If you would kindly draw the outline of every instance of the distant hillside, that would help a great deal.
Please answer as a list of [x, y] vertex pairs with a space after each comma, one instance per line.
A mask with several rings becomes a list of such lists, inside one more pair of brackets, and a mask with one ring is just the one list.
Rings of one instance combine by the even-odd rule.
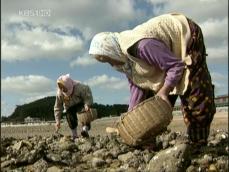
[[[55, 101], [55, 96], [50, 96], [52, 97], [46, 97], [27, 104], [22, 105], [18, 105], [15, 109], [15, 111], [8, 118], [4, 117], [2, 118], [2, 122], [10, 121], [13, 122], [24, 122], [24, 118], [29, 117], [27, 116], [40, 118], [42, 120], [54, 120], [54, 111], [53, 109]], [[124, 104], [105, 105], [96, 103], [92, 106], [97, 109], [99, 118], [107, 116], [118, 116], [122, 113], [127, 111], [128, 105]]]

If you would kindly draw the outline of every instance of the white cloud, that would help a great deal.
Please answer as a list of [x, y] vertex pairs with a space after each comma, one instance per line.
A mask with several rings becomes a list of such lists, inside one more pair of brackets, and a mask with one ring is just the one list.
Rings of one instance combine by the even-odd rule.
[[89, 86], [94, 87], [104, 88], [112, 90], [114, 89], [117, 90], [127, 89], [129, 88], [128, 85], [127, 81], [116, 77], [110, 77], [104, 74], [103, 75], [97, 76], [95, 76], [91, 78], [84, 82], [87, 83]]
[[[135, 14], [134, 5], [132, 0], [120, 0], [114, 1], [108, 0], [95, 0], [92, 4], [91, 0], [76, 0], [78, 1], [71, 0], [66, 3], [58, 3], [54, 0], [40, 2], [40, 1], [23, 0], [23, 4], [22, 2], [16, 0], [12, 2], [4, 1], [2, 4], [2, 13], [5, 19], [9, 21], [27, 21], [33, 23], [39, 24], [50, 25], [57, 27], [61, 26], [70, 27], [76, 27], [83, 32], [86, 27], [91, 28], [94, 34], [102, 29], [106, 29], [122, 25], [128, 20], [133, 19]], [[34, 10], [37, 9], [50, 9], [51, 13], [51, 17], [27, 17], [19, 14], [19, 10], [26, 10], [28, 9]]]
[[47, 92], [41, 95], [34, 96], [30, 97], [23, 98], [18, 101], [22, 104], [23, 104], [32, 102], [36, 100], [44, 98], [50, 96], [55, 96], [56, 92], [54, 89], [53, 91]]
[[207, 60], [212, 63], [226, 63], [228, 60], [228, 47], [226, 46], [220, 46], [222, 47], [207, 48], [206, 53], [207, 51], [208, 57], [207, 55]]
[[79, 57], [74, 60], [70, 62], [70, 67], [81, 66], [88, 66], [96, 64], [98, 62], [93, 58], [88, 55], [89, 54], [85, 54], [81, 57]]
[[210, 18], [202, 23], [200, 23], [201, 28], [203, 32], [204, 38], [205, 41], [207, 46], [211, 47], [228, 46], [228, 30], [225, 28], [228, 28], [228, 18], [226, 17], [223, 18], [215, 19]]
[[218, 37], [222, 38], [227, 39], [228, 35], [228, 31], [225, 29], [228, 25], [228, 20], [226, 17], [222, 19], [213, 19], [211, 18], [204, 22], [200, 24], [202, 29], [205, 36], [206, 37]]
[[216, 72], [212, 72], [211, 75], [213, 81], [218, 82], [223, 82], [227, 83], [228, 77], [228, 75], [224, 75], [220, 73]]
[[[23, 0], [23, 3], [17, 1], [13, 1], [14, 3], [6, 1], [3, 2], [2, 15], [2, 60], [10, 62], [18, 60], [22, 61], [23, 60], [48, 58], [63, 59], [70, 59], [78, 54], [82, 53], [84, 48], [84, 43], [92, 38], [92, 36], [98, 32], [108, 30], [112, 28], [116, 30], [121, 26], [126, 26], [129, 21], [134, 19], [135, 11], [133, 1], [129, 0], [108, 1], [103, 0], [98, 3], [87, 0], [68, 1], [68, 3], [59, 4], [54, 0], [42, 3], [37, 1]], [[33, 10], [46, 9], [50, 10], [50, 17], [32, 16], [25, 16], [21, 15], [20, 11]], [[65, 33], [65, 35], [49, 30], [58, 30], [63, 33]], [[73, 36], [74, 35], [81, 35], [81, 37]]]
[[62, 58], [66, 59], [72, 58], [72, 55], [82, 50], [83, 42], [80, 37], [76, 37], [69, 35], [63, 35], [53, 32], [46, 30], [41, 27], [35, 27], [31, 29], [27, 28], [20, 29], [22, 28], [13, 28], [17, 31], [11, 31], [11, 33], [7, 33], [7, 36], [4, 36], [2, 42], [2, 60], [8, 61], [23, 60], [43, 58]]
[[2, 90], [3, 92], [14, 93], [21, 95], [36, 95], [45, 94], [53, 90], [53, 81], [48, 78], [44, 76], [34, 75], [30, 75], [26, 76], [15, 76], [3, 78], [1, 81], [2, 85]]
[[[25, 0], [21, 1], [15, 0], [9, 1], [2, 1], [2, 19], [1, 23], [2, 35], [2, 60], [6, 61], [27, 60], [43, 60], [48, 58], [59, 67], [60, 66], [56, 59], [64, 59], [69, 62], [71, 67], [79, 66], [88, 66], [96, 63], [86, 55], [88, 51], [86, 48], [92, 36], [98, 32], [105, 31], [120, 31], [128, 29], [135, 24], [143, 22], [152, 16], [175, 11], [184, 13], [198, 23], [202, 28], [205, 40], [208, 55], [207, 59], [212, 64], [219, 63], [228, 63], [228, 56], [227, 52], [228, 48], [228, 20], [228, 0], [176, 0], [172, 1], [168, 0], [144, 0], [152, 3], [154, 7], [147, 4], [141, 5], [142, 1], [136, 0], [119, 0], [115, 1], [109, 0], [94, 0], [92, 4], [90, 0], [70, 0], [66, 3], [60, 3], [54, 0], [45, 1]], [[6, 78], [2, 79], [2, 86], [3, 94], [7, 93], [7, 101], [10, 105], [9, 95], [15, 102], [21, 98], [20, 102], [30, 102], [45, 95], [49, 95], [55, 88], [49, 84], [41, 86], [36, 81], [36, 86], [32, 87], [27, 76], [17, 76], [10, 77], [6, 83]], [[110, 91], [110, 97], [114, 96], [111, 90], [118, 89], [128, 89], [127, 81], [116, 77], [112, 77], [105, 75], [101, 75], [88, 79], [87, 82], [91, 84], [96, 92], [102, 90]], [[19, 10], [26, 10], [29, 9], [50, 9], [51, 17], [28, 17], [19, 15]], [[217, 85], [217, 89], [221, 92], [227, 89], [227, 82], [216, 79], [220, 77], [213, 74], [213, 82]], [[104, 97], [99, 94], [101, 101], [115, 103], [116, 100]], [[13, 69], [20, 73], [20, 67]], [[53, 70], [49, 70], [49, 75], [53, 75]], [[59, 71], [68, 71], [69, 69], [64, 68]], [[45, 77], [54, 85], [56, 83]], [[7, 76], [8, 67], [4, 75]], [[19, 94], [24, 96], [14, 96]], [[18, 79], [19, 77], [23, 77], [23, 79]], [[117, 98], [122, 100], [121, 96]]]
[[211, 75], [213, 84], [215, 85], [215, 93], [218, 94], [228, 94], [228, 75], [224, 75], [220, 73], [216, 72], [212, 72]]
[[11, 104], [6, 102], [6, 101], [1, 100], [1, 116], [8, 116], [13, 113], [15, 107]]
[[162, 6], [156, 15], [158, 15], [163, 13], [174, 12], [179, 12], [183, 13], [194, 20], [198, 22], [202, 22], [210, 18], [223, 18], [227, 16], [228, 6], [228, 1], [226, 0], [184, 0], [186, 1], [178, 0], [172, 0], [174, 1], [169, 0], [157, 1], [159, 0], [153, 1], [155, 0], [145, 0], [149, 2], [153, 5], [155, 5], [159, 3], [163, 3], [163, 8]]
[[[190, 1], [174, 0], [173, 1], [167, 0], [161, 0], [163, 1], [155, 0], [145, 0], [151, 3], [153, 7], [157, 9], [157, 11], [155, 11], [156, 15], [173, 12], [177, 12], [182, 13], [193, 20], [195, 22], [201, 27], [204, 37], [206, 48], [209, 55], [208, 59], [210, 63], [217, 59], [217, 63], [227, 63], [228, 61], [228, 22], [228, 0], [194, 0]], [[158, 4], [163, 4], [159, 6]]]

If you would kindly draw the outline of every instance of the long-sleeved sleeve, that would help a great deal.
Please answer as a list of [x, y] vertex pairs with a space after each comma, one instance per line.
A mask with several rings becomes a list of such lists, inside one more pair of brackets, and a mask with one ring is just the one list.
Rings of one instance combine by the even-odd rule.
[[164, 84], [173, 88], [180, 80], [182, 76], [185, 65], [179, 58], [175, 57], [175, 56], [164, 43], [158, 40], [154, 39], [144, 39], [140, 41], [139, 42], [137, 47], [136, 56], [136, 57], [141, 59], [145, 61], [149, 64], [154, 65], [162, 70], [166, 72], [165, 82]]
[[90, 106], [93, 104], [93, 98], [92, 93], [90, 87], [86, 85], [83, 90], [81, 95], [83, 99], [85, 105], [86, 104]]
[[54, 108], [54, 114], [55, 120], [56, 122], [60, 122], [61, 116], [63, 109], [63, 102], [60, 96], [58, 95], [56, 95], [56, 98]]
[[130, 91], [130, 95], [129, 104], [128, 111], [130, 111], [134, 106], [138, 104], [146, 98], [145, 90], [144, 90], [137, 86], [129, 79], [128, 79]]

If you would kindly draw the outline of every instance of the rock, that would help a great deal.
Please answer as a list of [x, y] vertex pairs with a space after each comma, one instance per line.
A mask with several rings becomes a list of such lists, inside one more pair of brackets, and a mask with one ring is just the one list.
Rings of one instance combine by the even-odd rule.
[[61, 156], [59, 154], [49, 153], [50, 154], [46, 154], [48, 155], [46, 156], [49, 161], [56, 162], [60, 162], [61, 160]]
[[5, 154], [1, 154], [1, 171], [5, 172], [12, 171], [33, 171], [38, 172], [53, 171], [57, 171], [75, 172], [79, 171], [96, 172], [124, 172], [128, 171], [147, 172], [156, 171], [160, 172], [177, 171], [195, 172], [214, 171], [221, 172], [228, 171], [228, 157], [229, 153], [228, 138], [228, 132], [222, 130], [216, 131], [212, 130], [210, 134], [208, 146], [199, 147], [186, 145], [188, 136], [183, 133], [173, 132], [167, 131], [156, 137], [155, 150], [151, 150], [140, 147], [133, 147], [123, 144], [121, 138], [115, 135], [109, 136], [100, 136], [90, 137], [89, 139], [77, 138], [74, 143], [70, 136], [57, 135], [53, 135], [50, 137], [33, 136], [23, 140], [8, 138], [1, 138], [1, 151]]
[[169, 145], [174, 146], [176, 144], [176, 140], [171, 140], [169, 143]]
[[206, 163], [211, 163], [213, 160], [212, 156], [207, 154], [205, 154], [203, 158], [208, 162]]
[[72, 150], [77, 149], [77, 145], [76, 144], [72, 142], [66, 141], [67, 142], [63, 142], [59, 145], [60, 151], [74, 151]]
[[219, 171], [220, 170], [228, 171], [228, 164], [229, 166], [228, 160], [228, 156], [222, 156], [217, 158], [216, 167]]
[[34, 162], [33, 169], [32, 171], [37, 172], [46, 172], [48, 167], [48, 163], [43, 159], [40, 159], [40, 160], [35, 163]]
[[15, 162], [15, 163], [17, 166], [21, 166], [22, 164], [27, 165], [29, 162], [28, 161], [30, 157], [30, 153], [28, 152], [23, 153], [23, 151], [17, 158]]
[[62, 159], [66, 159], [70, 157], [71, 157], [71, 155], [70, 151], [62, 151], [61, 153], [61, 157]]
[[128, 172], [137, 172], [137, 170], [135, 168], [131, 167], [130, 167], [125, 171]]
[[46, 146], [46, 142], [42, 140], [43, 141], [39, 141], [37, 145], [38, 148], [45, 148]]
[[180, 144], [162, 151], [155, 155], [150, 161], [147, 167], [147, 170], [153, 172], [163, 171], [166, 172], [183, 171], [187, 168], [184, 166], [186, 166], [185, 162], [188, 162], [190, 148], [189, 145], [185, 144]]
[[210, 165], [208, 170], [210, 171], [208, 172], [217, 172], [218, 171], [215, 165], [213, 164]]
[[92, 144], [88, 141], [80, 145], [78, 145], [78, 148], [81, 152], [86, 153], [90, 152], [92, 149]]
[[196, 172], [198, 170], [192, 165], [190, 166], [186, 169], [186, 172]]
[[226, 146], [225, 150], [228, 155], [229, 153], [229, 146]]
[[147, 163], [151, 160], [154, 155], [154, 153], [150, 153], [143, 155], [143, 156], [145, 163]]
[[103, 158], [106, 156], [106, 149], [102, 149], [95, 151], [93, 154], [93, 156]]
[[29, 153], [28, 158], [28, 163], [30, 164], [35, 162], [42, 157], [42, 155], [40, 151], [38, 150], [33, 150]]
[[22, 141], [15, 143], [12, 148], [18, 151], [21, 147], [22, 147], [23, 143]]
[[47, 172], [62, 172], [64, 170], [62, 170], [56, 166], [51, 166], [53, 167], [49, 167], [47, 170]]
[[91, 160], [93, 157], [92, 152], [91, 154], [87, 154], [85, 155], [81, 158], [82, 162], [86, 162], [91, 161]]
[[26, 149], [31, 149], [33, 147], [31, 143], [30, 142], [25, 140], [22, 140], [14, 144], [12, 148], [14, 148], [12, 149], [18, 151], [22, 149], [23, 146], [26, 146], [28, 148]]
[[141, 154], [141, 151], [136, 149], [135, 149], [133, 153], [136, 157], [137, 156]]
[[209, 142], [208, 145], [209, 146], [216, 146], [221, 142], [218, 140], [213, 140]]
[[121, 149], [120, 151], [119, 147], [116, 146], [114, 147], [110, 150], [110, 152], [113, 157], [113, 158], [117, 158], [120, 153], [121, 153]]
[[212, 156], [206, 154], [202, 157], [204, 158], [199, 158], [201, 159], [197, 160], [197, 163], [204, 167], [208, 167], [209, 165], [213, 160]]
[[118, 160], [117, 159], [113, 160], [113, 161], [110, 165], [110, 167], [114, 168], [118, 168], [120, 166], [121, 162]]
[[9, 160], [2, 162], [1, 163], [1, 169], [6, 167], [10, 165], [15, 163], [15, 160], [11, 159], [13, 160]]
[[119, 160], [125, 163], [129, 160], [133, 158], [134, 156], [135, 155], [131, 152], [127, 152], [129, 153], [119, 155], [118, 158]]
[[22, 140], [23, 145], [27, 146], [30, 150], [33, 146], [30, 142], [26, 140]]
[[74, 154], [68, 158], [71, 158], [69, 159], [70, 161], [70, 165], [73, 166], [75, 164], [79, 163], [81, 158], [79, 155], [80, 154]]
[[105, 161], [104, 160], [100, 158], [94, 157], [92, 160], [92, 167], [100, 167], [104, 165], [105, 163]]
[[101, 149], [103, 146], [104, 145], [100, 142], [97, 142], [95, 146], [96, 148]]

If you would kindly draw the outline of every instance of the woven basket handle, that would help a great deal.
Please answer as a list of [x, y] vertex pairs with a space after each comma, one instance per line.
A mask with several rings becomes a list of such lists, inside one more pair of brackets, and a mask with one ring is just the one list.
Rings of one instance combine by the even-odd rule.
[[84, 109], [77, 113], [79, 114], [84, 113], [90, 111], [91, 113], [91, 109], [90, 107], [88, 111], [87, 111]]

